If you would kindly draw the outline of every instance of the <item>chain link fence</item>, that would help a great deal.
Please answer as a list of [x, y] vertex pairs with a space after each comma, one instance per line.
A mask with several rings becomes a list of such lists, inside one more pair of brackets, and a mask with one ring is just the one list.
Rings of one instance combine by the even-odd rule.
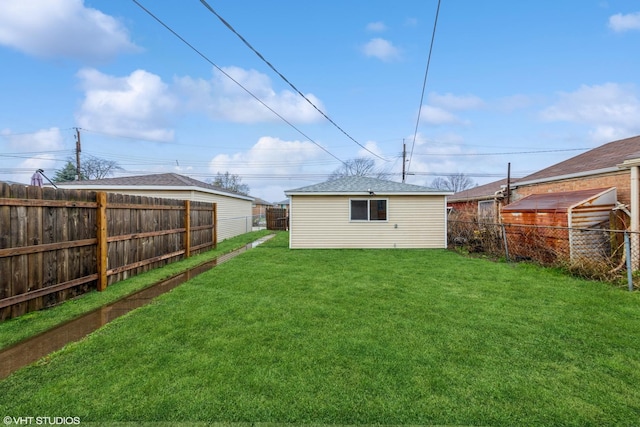
[[640, 234], [633, 232], [603, 228], [570, 228], [566, 227], [502, 224], [485, 222], [448, 220], [448, 244], [450, 248], [472, 253], [477, 253], [514, 262], [530, 261], [545, 266], [559, 267], [565, 269], [578, 276], [590, 279], [601, 280], [627, 286], [631, 290], [640, 288]]

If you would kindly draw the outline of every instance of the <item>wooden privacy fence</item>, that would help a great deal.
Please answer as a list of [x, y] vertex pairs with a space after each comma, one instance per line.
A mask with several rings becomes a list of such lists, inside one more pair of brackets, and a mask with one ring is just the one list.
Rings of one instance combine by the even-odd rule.
[[15, 317], [59, 303], [93, 289], [104, 290], [109, 285], [140, 273], [215, 247], [217, 243], [217, 231], [216, 204], [81, 190], [66, 190], [0, 183], [0, 320]]
[[268, 230], [288, 230], [288, 213], [286, 208], [267, 207], [266, 212], [266, 221]]

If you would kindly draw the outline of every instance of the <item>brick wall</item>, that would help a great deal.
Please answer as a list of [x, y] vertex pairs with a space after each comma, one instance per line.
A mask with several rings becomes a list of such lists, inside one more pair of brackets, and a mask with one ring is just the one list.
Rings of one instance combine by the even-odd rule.
[[582, 190], [596, 188], [604, 188], [617, 187], [617, 198], [619, 202], [628, 205], [630, 204], [630, 172], [627, 170], [624, 170], [591, 177], [584, 177], [530, 185], [519, 187], [512, 192], [512, 202], [532, 194], [536, 194]]

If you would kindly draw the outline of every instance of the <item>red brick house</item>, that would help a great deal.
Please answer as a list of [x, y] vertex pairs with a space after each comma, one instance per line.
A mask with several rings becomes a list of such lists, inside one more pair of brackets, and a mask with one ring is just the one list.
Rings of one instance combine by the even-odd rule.
[[631, 183], [629, 159], [640, 158], [640, 135], [629, 138], [611, 142], [534, 173], [523, 178], [513, 185], [512, 200], [514, 201], [532, 194], [563, 192], [599, 188], [616, 187], [618, 200], [621, 203], [629, 206], [631, 202]]
[[468, 189], [454, 194], [447, 199], [447, 207], [450, 212], [450, 217], [462, 221], [470, 221], [479, 220], [485, 222], [498, 223], [500, 209], [506, 201], [506, 196], [507, 178]]
[[[509, 186], [510, 198], [506, 201], [507, 183], [504, 179], [453, 194], [448, 199], [448, 208], [462, 219], [488, 218], [496, 211], [496, 223], [499, 219], [497, 213], [504, 206], [530, 195], [577, 191], [601, 188], [616, 188], [617, 200], [629, 211], [640, 211], [640, 202], [632, 200], [640, 195], [638, 176], [634, 179], [634, 173], [638, 175], [640, 167], [640, 135], [633, 137], [611, 142], [516, 180], [512, 180]], [[631, 190], [635, 184], [637, 189]]]
[[639, 201], [640, 191], [639, 173], [640, 165], [640, 135], [633, 137], [611, 142], [534, 173], [523, 178], [513, 185], [512, 200], [516, 201], [524, 197], [534, 194], [552, 193], [602, 188], [616, 188], [618, 202], [629, 212], [632, 219], [630, 229], [634, 231], [639, 231], [640, 205]]

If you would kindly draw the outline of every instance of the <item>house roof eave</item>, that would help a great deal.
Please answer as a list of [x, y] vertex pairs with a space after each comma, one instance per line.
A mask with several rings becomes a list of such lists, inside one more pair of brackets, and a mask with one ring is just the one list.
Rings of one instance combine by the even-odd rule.
[[516, 188], [524, 186], [539, 184], [577, 178], [581, 178], [596, 175], [618, 172], [622, 169], [618, 166], [614, 167], [611, 167], [595, 170], [555, 176], [537, 179], [526, 181], [519, 181], [510, 185], [512, 188]]
[[299, 192], [294, 191], [290, 192], [284, 192], [287, 197], [294, 196], [354, 196], [358, 197], [389, 196], [449, 196], [455, 194], [452, 192], [441, 192], [437, 191], [431, 192], [375, 192], [371, 194], [365, 191], [341, 192]]
[[195, 186], [173, 186], [151, 185], [84, 185], [80, 184], [76, 185], [71, 185], [57, 184], [58, 188], [100, 191], [153, 191], [197, 191], [205, 193], [218, 195], [233, 198], [237, 198], [249, 201], [254, 201], [253, 197], [233, 193], [229, 193]]

